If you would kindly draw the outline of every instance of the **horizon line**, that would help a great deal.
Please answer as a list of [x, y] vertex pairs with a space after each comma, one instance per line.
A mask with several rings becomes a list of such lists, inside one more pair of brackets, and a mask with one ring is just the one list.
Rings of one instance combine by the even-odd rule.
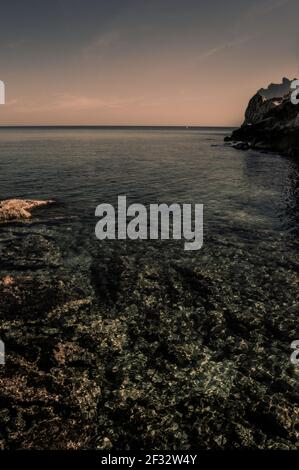
[[189, 129], [206, 128], [206, 129], [210, 128], [214, 128], [233, 129], [238, 127], [236, 126], [202, 125], [133, 125], [121, 125], [117, 124], [113, 125], [91, 125], [77, 124], [79, 125], [65, 124], [60, 125], [58, 124], [45, 124], [41, 125], [0, 125], [0, 129], [15, 128], [172, 128]]

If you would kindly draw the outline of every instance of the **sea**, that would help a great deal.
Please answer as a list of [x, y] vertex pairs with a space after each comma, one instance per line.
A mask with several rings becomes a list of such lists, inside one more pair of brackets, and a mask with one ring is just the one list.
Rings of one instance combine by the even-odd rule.
[[[295, 160], [275, 154], [237, 150], [224, 143], [224, 138], [232, 132], [230, 128], [138, 127], [0, 128], [0, 200], [16, 198], [55, 200], [53, 204], [36, 211], [30, 220], [14, 221], [0, 225], [0, 286], [4, 294], [0, 300], [0, 337], [6, 344], [7, 366], [1, 371], [14, 379], [9, 398], [16, 396], [16, 409], [29, 431], [20, 435], [15, 432], [17, 448], [55, 448], [68, 446], [70, 428], [73, 447], [101, 448], [108, 443], [116, 449], [176, 449], [229, 447], [295, 448], [298, 443], [295, 420], [298, 398], [298, 371], [292, 361], [292, 344], [299, 339], [299, 210], [299, 169]], [[118, 196], [126, 196], [129, 203], [203, 204], [203, 247], [196, 251], [184, 251], [184, 240], [97, 240], [95, 208], [104, 202], [117, 206]], [[52, 427], [53, 415], [57, 420], [49, 442], [39, 442], [39, 431]], [[51, 410], [48, 398], [40, 404], [46, 388], [49, 395], [59, 393]], [[27, 396], [32, 396], [34, 409], [29, 408]]]

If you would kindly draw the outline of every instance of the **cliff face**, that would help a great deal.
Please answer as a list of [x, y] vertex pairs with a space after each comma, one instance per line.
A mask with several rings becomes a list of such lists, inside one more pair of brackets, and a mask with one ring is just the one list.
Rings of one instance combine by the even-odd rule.
[[[241, 127], [233, 132], [231, 136], [224, 139], [227, 141], [232, 141], [234, 146], [245, 149], [249, 148], [272, 151], [293, 156], [299, 156], [299, 105], [293, 105], [290, 99], [291, 91], [290, 87], [291, 81], [284, 79], [282, 85], [276, 85], [272, 84], [266, 89], [259, 90], [250, 100], [245, 113], [245, 120]], [[273, 97], [274, 90], [277, 96]]]

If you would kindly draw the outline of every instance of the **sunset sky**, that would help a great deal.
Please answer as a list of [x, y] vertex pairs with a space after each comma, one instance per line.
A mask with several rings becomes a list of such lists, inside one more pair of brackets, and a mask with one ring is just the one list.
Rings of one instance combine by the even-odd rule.
[[0, 0], [0, 79], [6, 83], [6, 105], [0, 107], [0, 125], [213, 125], [236, 126], [242, 121], [245, 107], [249, 99], [258, 88], [280, 81], [283, 76], [291, 78], [299, 76], [298, 33], [299, 4], [297, 0], [136, 0]]

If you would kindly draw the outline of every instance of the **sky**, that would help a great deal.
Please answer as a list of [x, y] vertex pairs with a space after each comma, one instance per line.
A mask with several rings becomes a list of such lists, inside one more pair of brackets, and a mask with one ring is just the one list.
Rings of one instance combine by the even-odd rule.
[[36, 0], [0, 0], [0, 79], [6, 83], [6, 104], [0, 106], [0, 125], [173, 125], [236, 126], [242, 122], [247, 101], [259, 88], [265, 87], [271, 82], [280, 82], [284, 75], [291, 79], [299, 76], [299, 38], [298, 30], [299, 0], [58, 0], [44, 1]]

